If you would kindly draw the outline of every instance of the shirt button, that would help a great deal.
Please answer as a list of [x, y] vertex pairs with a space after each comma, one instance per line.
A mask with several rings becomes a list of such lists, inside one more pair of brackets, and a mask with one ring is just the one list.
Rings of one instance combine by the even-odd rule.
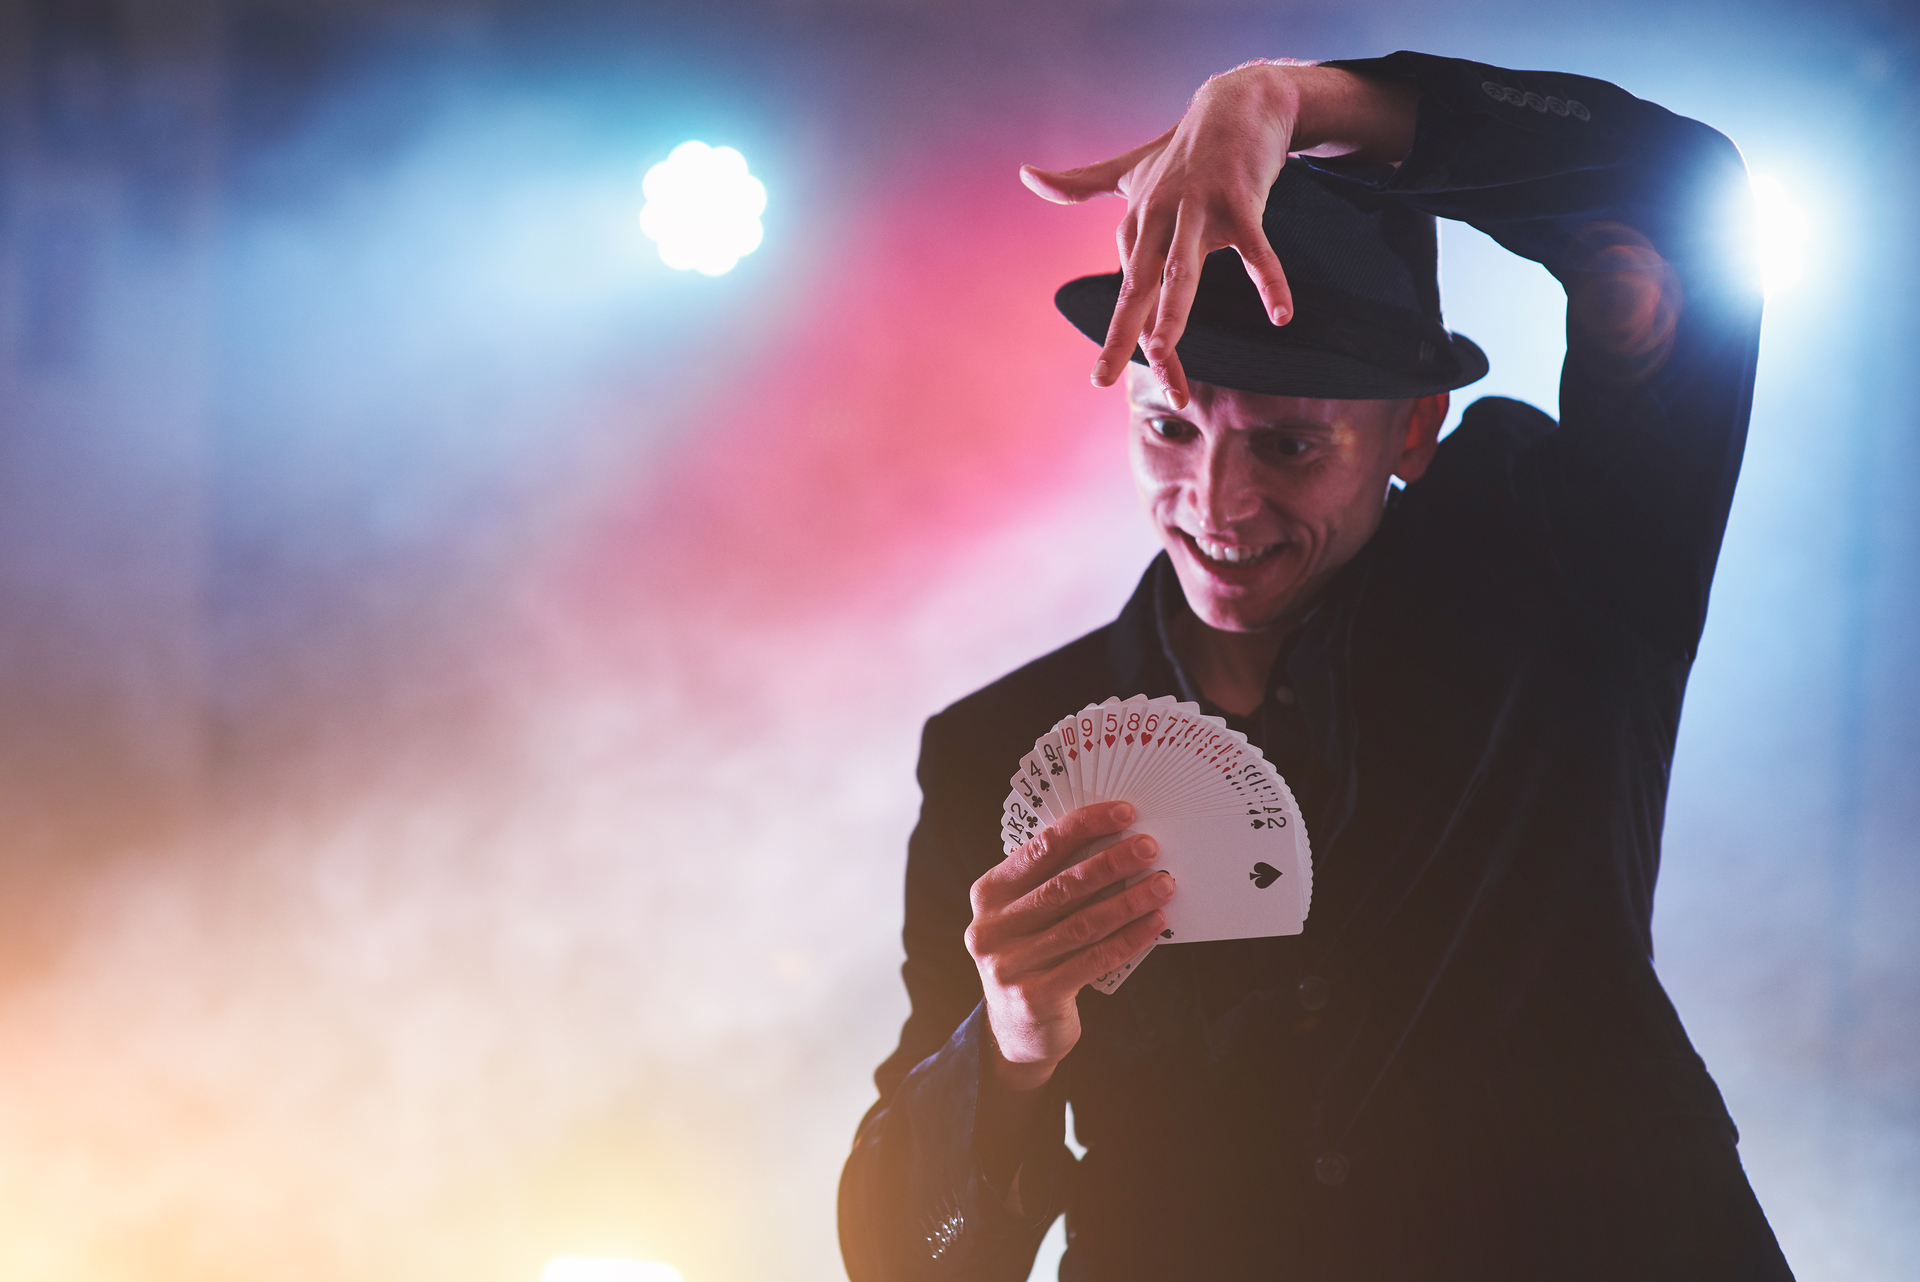
[[1336, 1151], [1323, 1154], [1316, 1160], [1314, 1168], [1315, 1176], [1320, 1183], [1330, 1186], [1338, 1185], [1346, 1179], [1350, 1170], [1350, 1163], [1344, 1155]]
[[1274, 695], [1275, 700], [1282, 705], [1292, 707], [1296, 702], [1296, 694], [1290, 686], [1282, 685], [1275, 688]]
[[1297, 998], [1303, 1009], [1316, 1012], [1325, 1008], [1330, 1002], [1330, 983], [1321, 976], [1310, 976], [1301, 980], [1297, 986]]

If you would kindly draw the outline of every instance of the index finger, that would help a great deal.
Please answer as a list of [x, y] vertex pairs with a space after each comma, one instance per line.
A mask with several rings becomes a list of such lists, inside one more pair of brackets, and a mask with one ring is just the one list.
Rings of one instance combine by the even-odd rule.
[[991, 886], [1003, 902], [1019, 898], [1071, 864], [1089, 842], [1124, 830], [1136, 815], [1133, 807], [1127, 802], [1093, 804], [1078, 808], [1053, 825], [1048, 826], [980, 878], [978, 884]]
[[1138, 339], [1157, 310], [1165, 258], [1161, 248], [1171, 240], [1172, 228], [1166, 225], [1166, 216], [1156, 210], [1130, 210], [1118, 233], [1122, 246], [1122, 279], [1106, 339], [1097, 359], [1092, 376], [1094, 385], [1105, 388], [1115, 382], [1132, 358]]
[[1205, 221], [1184, 205], [1178, 215], [1166, 258], [1156, 316], [1153, 325], [1140, 340], [1142, 351], [1176, 409], [1185, 408], [1190, 392], [1176, 346], [1185, 328], [1197, 287], [1202, 261], [1200, 223]]

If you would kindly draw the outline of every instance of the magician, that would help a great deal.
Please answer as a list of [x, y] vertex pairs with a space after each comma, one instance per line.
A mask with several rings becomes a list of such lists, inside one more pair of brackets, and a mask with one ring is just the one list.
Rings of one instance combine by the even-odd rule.
[[[1023, 1280], [1053, 1219], [1067, 1217], [1061, 1279], [1638, 1282], [1792, 1278], [1738, 1159], [1736, 1127], [1654, 973], [1650, 924], [1670, 761], [1747, 429], [1760, 323], [1758, 279], [1737, 229], [1752, 207], [1740, 153], [1719, 133], [1601, 81], [1404, 52], [1359, 62], [1256, 62], [1211, 80], [1163, 136], [1098, 166], [1022, 176], [1050, 200], [1122, 195], [1121, 273], [1070, 281], [1056, 303], [1100, 347], [1093, 382], [1125, 384], [1133, 476], [1163, 548], [1115, 621], [960, 701], [927, 722], [918, 771], [925, 800], [907, 859], [903, 973], [912, 1008], [841, 1178], [839, 1235], [851, 1278]], [[1142, 834], [1085, 857], [1088, 844], [1129, 827], [1124, 802], [1083, 807], [1002, 859], [1000, 806], [1016, 763], [1060, 717], [1086, 704], [1140, 694], [1192, 700], [1258, 745], [1298, 797], [1313, 851], [1313, 908], [1300, 935], [1159, 946], [1112, 996], [1086, 986], [1154, 941], [1176, 887]], [[1512, 399], [1480, 399], [1441, 443], [1449, 394], [1487, 372], [1481, 350], [1441, 322], [1435, 218], [1459, 219], [1551, 272], [1568, 294], [1560, 422]], [[1069, 1102], [1082, 1157], [1063, 1142]]]

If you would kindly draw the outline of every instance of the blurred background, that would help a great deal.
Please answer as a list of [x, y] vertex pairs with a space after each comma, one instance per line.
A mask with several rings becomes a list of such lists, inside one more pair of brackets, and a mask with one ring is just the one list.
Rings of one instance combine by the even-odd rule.
[[[1018, 186], [1018, 163], [1084, 164], [1160, 132], [1205, 76], [1255, 56], [1350, 57], [1410, 48], [1602, 76], [1730, 133], [1784, 212], [1747, 463], [1681, 737], [1656, 923], [1661, 971], [1736, 1116], [1751, 1177], [1802, 1279], [1905, 1279], [1920, 1251], [1920, 513], [1915, 405], [1916, 20], [1893, 0], [1590, 4], [1069, 0], [711, 0], [704, 4], [322, 0], [0, 0], [0, 1275], [12, 1282], [533, 1281], [555, 1255], [662, 1261], [691, 1282], [841, 1277], [831, 1213], [838, 1168], [899, 1023], [899, 887], [919, 722], [952, 699], [1113, 615], [1153, 550], [1125, 476], [1118, 395], [1088, 388], [1092, 348], [1051, 311], [1056, 283], [1110, 265], [1117, 204], [1051, 208]], [[1560, 299], [1546, 274], [1453, 227], [1443, 234], [1449, 322], [1488, 349], [1493, 391], [1556, 409]], [[687, 139], [736, 148], [765, 189], [764, 241], [724, 276], [670, 269], [639, 227], [643, 173]]]

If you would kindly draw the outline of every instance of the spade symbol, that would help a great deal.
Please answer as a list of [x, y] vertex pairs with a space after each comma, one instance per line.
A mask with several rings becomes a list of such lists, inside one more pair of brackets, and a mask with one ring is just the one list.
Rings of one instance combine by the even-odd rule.
[[1255, 882], [1256, 888], [1261, 889], [1267, 888], [1283, 875], [1281, 871], [1264, 862], [1257, 862], [1254, 866], [1254, 870], [1249, 874], [1249, 878]]
[[1256, 829], [1260, 829], [1265, 826], [1261, 820], [1256, 819], [1252, 821], [1251, 826]]
[[1169, 939], [1173, 937], [1174, 933], [1171, 929], [1164, 929], [1158, 938]]

